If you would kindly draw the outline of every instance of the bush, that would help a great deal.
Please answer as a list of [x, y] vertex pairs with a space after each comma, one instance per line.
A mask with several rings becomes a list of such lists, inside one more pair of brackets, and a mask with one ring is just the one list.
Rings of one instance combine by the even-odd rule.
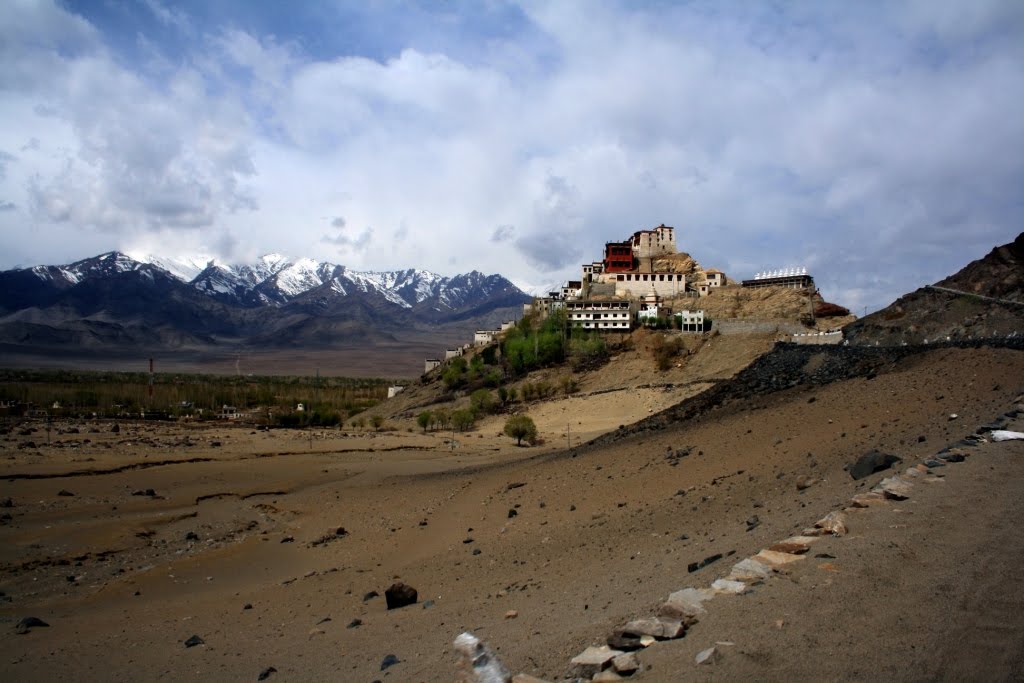
[[534, 422], [528, 415], [515, 415], [508, 418], [504, 427], [504, 433], [509, 436], [517, 439], [517, 445], [521, 445], [523, 439], [525, 438], [531, 443], [537, 438], [537, 430]]
[[683, 339], [677, 336], [668, 340], [664, 335], [658, 334], [651, 339], [651, 354], [655, 361], [656, 366], [660, 371], [664, 371], [670, 368], [673, 360], [685, 346]]
[[422, 429], [425, 434], [427, 430], [431, 424], [434, 418], [433, 414], [429, 411], [422, 411], [417, 417], [417, 423]]
[[570, 375], [564, 375], [559, 380], [559, 384], [564, 394], [569, 395], [578, 391], [578, 383], [576, 379]]
[[384, 424], [385, 420], [384, 416], [378, 415], [374, 415], [371, 419], [371, 423], [375, 431], [379, 432]]
[[449, 411], [444, 408], [437, 408], [433, 414], [434, 422], [438, 427], [443, 429], [448, 427], [451, 421], [451, 416]]

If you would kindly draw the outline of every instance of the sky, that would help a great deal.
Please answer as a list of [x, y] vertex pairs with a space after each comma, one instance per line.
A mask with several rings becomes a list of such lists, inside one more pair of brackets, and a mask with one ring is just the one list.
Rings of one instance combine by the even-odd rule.
[[174, 258], [202, 255], [237, 264], [271, 252], [340, 264], [359, 270], [427, 269], [447, 276], [474, 270], [502, 274], [528, 290], [579, 278], [581, 264], [601, 259], [604, 244], [662, 224], [675, 226], [678, 249], [738, 280], [787, 265], [808, 267], [826, 298], [861, 313], [883, 307], [907, 291], [940, 279], [1024, 231], [1024, 3], [1018, 0], [816, 1], [455, 0], [254, 2], [250, 0], [6, 0], [0, 19], [0, 269], [70, 262], [112, 250]]

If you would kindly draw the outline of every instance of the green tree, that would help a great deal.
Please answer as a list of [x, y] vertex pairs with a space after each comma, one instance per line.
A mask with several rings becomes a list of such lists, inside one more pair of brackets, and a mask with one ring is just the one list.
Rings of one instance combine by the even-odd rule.
[[473, 412], [475, 416], [485, 415], [492, 411], [495, 403], [494, 397], [490, 391], [486, 389], [478, 389], [471, 394], [470, 399], [470, 408]]
[[373, 415], [371, 418], [371, 423], [375, 431], [379, 432], [381, 429], [386, 419], [381, 415]]
[[427, 430], [434, 418], [433, 414], [429, 411], [422, 411], [417, 417], [417, 423], [422, 429], [425, 434]]
[[434, 411], [433, 415], [435, 423], [442, 429], [447, 428], [451, 420], [451, 416], [449, 410], [445, 408], [439, 408]]
[[537, 438], [537, 430], [534, 422], [528, 415], [512, 415], [507, 420], [504, 427], [504, 433], [509, 436], [517, 439], [517, 446], [521, 444], [524, 438], [531, 442]]
[[461, 409], [453, 412], [451, 417], [453, 426], [455, 429], [461, 432], [467, 430], [473, 426], [475, 422], [475, 417], [472, 411], [468, 409]]

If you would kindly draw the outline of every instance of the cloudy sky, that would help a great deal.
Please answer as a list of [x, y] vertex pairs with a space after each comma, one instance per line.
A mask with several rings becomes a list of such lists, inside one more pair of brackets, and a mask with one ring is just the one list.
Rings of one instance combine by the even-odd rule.
[[808, 266], [826, 297], [862, 312], [884, 306], [900, 294], [943, 277], [1024, 230], [1024, 1], [932, 0], [901, 2], [598, 1], [514, 2], [495, 0], [253, 2], [249, 0], [6, 0], [0, 23], [0, 268], [72, 261], [113, 249], [175, 257], [201, 253], [238, 263], [268, 252], [311, 257], [360, 269], [424, 268], [449, 275], [474, 269], [502, 273], [527, 288], [578, 276], [580, 263], [600, 258], [604, 243], [662, 223], [676, 227], [679, 248], [739, 279], [771, 267]]

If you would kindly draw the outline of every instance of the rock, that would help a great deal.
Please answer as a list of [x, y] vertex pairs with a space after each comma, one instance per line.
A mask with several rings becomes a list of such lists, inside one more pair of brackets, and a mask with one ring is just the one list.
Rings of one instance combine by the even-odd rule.
[[[826, 533], [830, 533], [835, 536], [843, 536], [848, 532], [846, 524], [846, 516], [841, 512], [837, 511], [833, 511], [817, 522], [815, 523], [814, 527], [820, 529]], [[804, 534], [808, 536], [814, 534]]]
[[1020, 432], [1005, 430], [993, 430], [991, 433], [991, 437], [993, 441], [998, 442], [1010, 440], [1019, 440], [1024, 439], [1024, 433]]
[[747, 558], [734, 565], [730, 573], [727, 578], [734, 581], [760, 581], [765, 580], [770, 577], [772, 571], [771, 567], [765, 564], [751, 558]]
[[590, 680], [596, 683], [605, 682], [611, 682], [624, 680], [622, 676], [610, 669], [598, 673]]
[[353, 618], [346, 627], [350, 629], [359, 627], [364, 623], [358, 618]]
[[806, 489], [812, 486], [817, 480], [807, 475], [800, 475], [797, 479], [795, 483], [797, 490], [801, 491]]
[[760, 520], [756, 514], [746, 520], [747, 532], [751, 531], [761, 524]]
[[903, 462], [899, 457], [890, 454], [886, 454], [876, 450], [873, 450], [861, 456], [854, 464], [848, 466], [848, 471], [854, 480], [860, 480], [876, 472], [890, 468], [893, 464]]
[[504, 616], [505, 619], [514, 619], [518, 617], [518, 611], [516, 610], [507, 610]]
[[266, 668], [260, 673], [258, 677], [258, 681], [263, 681], [268, 679], [273, 673], [277, 672], [276, 668], [271, 666]]
[[16, 633], [21, 634], [28, 634], [32, 628], [49, 627], [49, 624], [39, 618], [30, 616], [22, 619], [15, 625]]
[[14, 503], [11, 497], [5, 497], [0, 503], [0, 507], [5, 508], [14, 508]]
[[880, 491], [888, 498], [896, 500], [904, 500], [909, 498], [912, 488], [911, 483], [897, 477], [890, 477], [882, 480], [879, 485], [874, 491]]
[[380, 670], [383, 671], [401, 662], [397, 656], [393, 654], [387, 654], [383, 659], [380, 666]]
[[198, 541], [199, 539], [198, 535], [193, 531], [191, 531], [186, 534], [185, 539], [187, 541]]
[[110, 432], [114, 433], [118, 433], [120, 432], [120, 428], [119, 424], [116, 423], [111, 427]]
[[607, 668], [612, 660], [624, 652], [605, 646], [591, 646], [575, 657], [570, 662], [576, 669], [576, 675], [586, 678], [590, 678]]
[[416, 589], [401, 582], [396, 582], [385, 591], [385, 596], [388, 610], [400, 608], [417, 603], [418, 594]]
[[747, 584], [741, 581], [726, 579], [717, 579], [712, 584], [712, 589], [717, 593], [722, 594], [741, 595], [749, 590]]
[[375, 591], [368, 591], [362, 598], [363, 602], [366, 602], [374, 598], [379, 597], [379, 593]]
[[793, 554], [801, 554], [805, 553], [810, 549], [810, 545], [816, 541], [818, 537], [801, 535], [791, 537], [769, 546], [769, 550], [777, 552]]
[[57, 494], [58, 496], [65, 497], [72, 497], [76, 494], [65, 489], [61, 489]]
[[764, 549], [755, 555], [752, 559], [775, 569], [781, 568], [800, 560], [805, 559], [804, 556]]
[[[610, 648], [622, 651], [628, 651], [637, 650], [645, 647], [642, 641], [642, 637], [631, 634], [624, 633], [620, 630], [616, 630], [612, 635], [607, 638], [606, 643]], [[649, 639], [654, 640], [652, 636], [645, 636]]]
[[689, 563], [687, 572], [692, 573], [709, 565], [719, 560], [723, 557], [721, 553], [718, 553], [713, 555], [709, 556], [698, 562]]
[[866, 508], [881, 505], [885, 505], [887, 501], [883, 494], [875, 492], [866, 492], [855, 495], [850, 501], [851, 507], [856, 508]]
[[673, 639], [685, 636], [686, 626], [682, 620], [665, 617], [649, 617], [630, 621], [619, 631], [625, 635], [632, 635], [639, 636], [648, 635], [660, 639]]
[[455, 639], [454, 646], [459, 656], [459, 675], [457, 679], [458, 683], [507, 683], [511, 679], [510, 675], [492, 650], [484, 643], [469, 632], [464, 632]]
[[183, 642], [186, 648], [189, 648], [204, 644], [206, 643], [202, 638], [197, 635], [193, 635]]
[[612, 661], [612, 669], [618, 673], [628, 675], [640, 669], [640, 664], [639, 659], [635, 653], [629, 652], [615, 657]]
[[659, 616], [682, 619], [694, 624], [698, 617], [707, 613], [702, 604], [714, 597], [714, 592], [707, 589], [686, 588], [672, 593], [659, 610]]
[[699, 665], [703, 664], [707, 664], [709, 665], [715, 663], [720, 657], [715, 647], [710, 647], [698, 653], [695, 658], [695, 663]]
[[515, 509], [509, 509], [507, 514], [507, 518], [510, 519], [515, 517], [519, 514], [518, 513]]

